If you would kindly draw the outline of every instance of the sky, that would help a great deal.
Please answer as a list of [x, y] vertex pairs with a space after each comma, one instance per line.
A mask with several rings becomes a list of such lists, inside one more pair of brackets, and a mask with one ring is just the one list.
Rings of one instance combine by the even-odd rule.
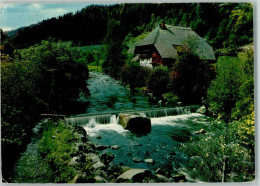
[[42, 4], [44, 3], [39, 4], [39, 3], [30, 4], [4, 3], [6, 4], [0, 3], [0, 28], [5, 31], [9, 31], [15, 29], [25, 26], [30, 26], [28, 25], [34, 24], [46, 19], [63, 15], [66, 13], [73, 12], [73, 13], [79, 10], [80, 10], [90, 4], [85, 3], [83, 4], [76, 3], [72, 4]]

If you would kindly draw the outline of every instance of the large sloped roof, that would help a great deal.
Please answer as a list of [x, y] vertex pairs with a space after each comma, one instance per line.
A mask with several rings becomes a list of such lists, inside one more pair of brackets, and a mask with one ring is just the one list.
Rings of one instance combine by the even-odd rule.
[[162, 29], [158, 26], [144, 39], [136, 46], [136, 48], [145, 46], [149, 46], [154, 45], [154, 46], [157, 50], [163, 59], [164, 58], [176, 58], [177, 54], [177, 52], [174, 46], [178, 46], [182, 45], [184, 41], [188, 39], [189, 37], [195, 40], [196, 40], [197, 46], [193, 49], [200, 57], [204, 59], [215, 60], [215, 57], [214, 52], [211, 46], [202, 38], [197, 34], [190, 28], [173, 26], [167, 24], [165, 25], [167, 29]]

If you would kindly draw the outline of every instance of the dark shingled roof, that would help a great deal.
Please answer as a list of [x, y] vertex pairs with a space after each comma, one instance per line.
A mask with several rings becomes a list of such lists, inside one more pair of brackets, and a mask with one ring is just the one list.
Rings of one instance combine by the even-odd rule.
[[166, 30], [162, 29], [158, 26], [144, 39], [135, 47], [135, 54], [139, 53], [142, 49], [140, 49], [144, 47], [153, 45], [157, 50], [163, 59], [164, 58], [176, 58], [177, 54], [177, 52], [174, 46], [178, 46], [182, 45], [184, 41], [188, 39], [190, 37], [197, 40], [197, 46], [194, 50], [201, 58], [211, 60], [216, 60], [215, 57], [214, 52], [211, 46], [202, 38], [197, 34], [190, 28], [173, 26], [169, 25], [166, 25]]

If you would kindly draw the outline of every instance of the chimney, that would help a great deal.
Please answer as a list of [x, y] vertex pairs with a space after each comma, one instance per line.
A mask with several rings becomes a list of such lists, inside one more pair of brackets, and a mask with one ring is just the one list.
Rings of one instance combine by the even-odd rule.
[[166, 30], [165, 21], [163, 19], [160, 26], [162, 30], [163, 29]]

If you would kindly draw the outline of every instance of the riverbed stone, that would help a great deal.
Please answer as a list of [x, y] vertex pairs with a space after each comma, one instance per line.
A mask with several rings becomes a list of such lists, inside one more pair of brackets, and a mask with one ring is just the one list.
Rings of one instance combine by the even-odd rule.
[[99, 156], [93, 153], [90, 153], [86, 155], [86, 159], [87, 158], [91, 160], [95, 163], [100, 162], [100, 160]]
[[81, 126], [75, 126], [75, 129], [74, 129], [77, 133], [82, 135], [84, 136], [88, 135], [86, 133], [86, 130]]
[[161, 168], [157, 168], [159, 169], [156, 169], [156, 174], [165, 175], [165, 173]]
[[104, 150], [110, 147], [106, 145], [97, 145], [96, 148], [96, 150], [101, 150], [99, 151]]
[[148, 159], [143, 160], [147, 163], [152, 164], [154, 163], [154, 160], [150, 158]]
[[139, 158], [135, 157], [134, 159], [133, 157], [133, 161], [136, 163], [139, 163], [143, 161]]
[[185, 175], [184, 175], [180, 173], [177, 174], [172, 176], [172, 177], [175, 183], [176, 182], [185, 182], [186, 180], [186, 179]]
[[131, 131], [131, 132], [143, 134], [148, 133], [151, 131], [151, 122], [150, 118], [138, 116], [139, 115], [125, 114], [119, 114], [119, 124], [124, 128]]
[[71, 166], [73, 166], [79, 163], [77, 161], [78, 159], [78, 157], [73, 157], [69, 163], [68, 165]]
[[94, 151], [96, 148], [95, 144], [94, 144], [91, 142], [86, 142], [86, 145], [90, 146]]
[[159, 182], [170, 182], [170, 180], [165, 176], [160, 174], [156, 174], [156, 178], [157, 177]]
[[116, 145], [115, 145], [111, 146], [112, 151], [113, 150], [116, 150], [120, 148], [120, 146]]
[[103, 138], [99, 135], [95, 136], [96, 139], [100, 139]]
[[204, 114], [206, 113], [206, 107], [204, 105], [200, 107], [197, 111], [197, 113]]
[[104, 169], [105, 167], [105, 166], [102, 162], [98, 161], [100, 162], [95, 163], [93, 166], [94, 169]]
[[138, 182], [142, 182], [142, 181], [146, 176], [150, 176], [151, 175], [151, 171], [147, 169], [131, 169], [127, 171], [120, 175], [116, 180], [116, 182], [124, 182], [129, 181]]
[[95, 183], [107, 183], [108, 181], [104, 178], [98, 175], [96, 175], [95, 177], [94, 175]]

